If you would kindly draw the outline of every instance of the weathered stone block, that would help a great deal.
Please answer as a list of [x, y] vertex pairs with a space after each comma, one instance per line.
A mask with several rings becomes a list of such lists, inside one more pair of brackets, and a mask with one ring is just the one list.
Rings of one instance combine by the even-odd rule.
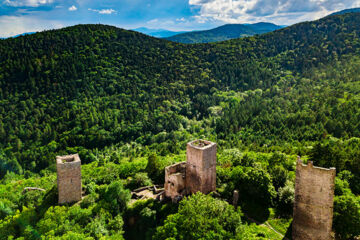
[[326, 169], [326, 168], [313, 167], [312, 161], [305, 166], [298, 158], [296, 170], [295, 196], [292, 238], [294, 240], [302, 240], [306, 239], [313, 240], [326, 240], [333, 239], [332, 227], [333, 213], [333, 205], [335, 181], [335, 176], [336, 172], [335, 168]]
[[74, 202], [81, 200], [82, 196], [81, 173], [81, 162], [78, 154], [73, 154], [75, 155], [59, 156], [56, 157], [57, 173], [58, 195], [58, 200], [59, 204], [69, 203]]
[[216, 190], [216, 143], [208, 141], [202, 140], [195, 140], [187, 144], [187, 151], [186, 174], [186, 186], [187, 194], [191, 194], [199, 191], [205, 194]]

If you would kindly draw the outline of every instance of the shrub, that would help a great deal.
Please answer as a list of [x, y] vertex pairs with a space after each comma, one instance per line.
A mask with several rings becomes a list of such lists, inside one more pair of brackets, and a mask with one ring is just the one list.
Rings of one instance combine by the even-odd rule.
[[131, 178], [128, 178], [128, 182], [126, 186], [131, 189], [135, 189], [144, 186], [150, 186], [153, 184], [151, 180], [148, 176], [148, 174], [143, 172], [139, 172], [134, 175], [135, 176]]
[[334, 202], [334, 218], [333, 227], [339, 239], [350, 239], [360, 235], [360, 198], [352, 194], [348, 194], [340, 196], [336, 196]]
[[233, 207], [226, 202], [204, 195], [200, 192], [182, 200], [180, 204], [178, 213], [168, 216], [163, 226], [158, 227], [153, 239], [157, 240], [164, 239], [228, 239], [235, 238], [236, 235], [241, 226], [241, 210], [235, 211]]
[[294, 199], [295, 191], [294, 187], [294, 183], [287, 181], [284, 187], [279, 188], [278, 193], [278, 203], [277, 208], [279, 211], [280, 215], [290, 216], [292, 215]]
[[130, 200], [131, 196], [130, 192], [128, 189], [124, 189], [123, 185], [121, 181], [115, 181], [110, 184], [107, 188], [104, 197], [105, 201], [109, 203], [110, 209], [110, 211], [114, 214], [112, 215], [116, 215], [120, 212], [124, 211], [126, 208], [127, 202]]
[[247, 198], [260, 203], [265, 206], [269, 206], [272, 205], [273, 198], [277, 195], [276, 194], [270, 175], [263, 169], [257, 166], [253, 167], [246, 167], [238, 166], [233, 169], [231, 173], [231, 180], [233, 183], [235, 188], [240, 191], [242, 196], [246, 196]]

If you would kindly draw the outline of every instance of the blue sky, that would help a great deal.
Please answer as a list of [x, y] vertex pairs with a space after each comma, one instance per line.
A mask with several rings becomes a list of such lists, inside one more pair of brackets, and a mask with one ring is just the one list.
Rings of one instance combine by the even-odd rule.
[[281, 25], [288, 25], [302, 21], [318, 19], [333, 12], [347, 8], [360, 7], [360, 0], [116, 0], [101, 0], [97, 1], [91, 0], [0, 0], [0, 37], [7, 37], [26, 32], [41, 31], [47, 29], [53, 29], [83, 23], [100, 23], [113, 25], [128, 29], [132, 29], [140, 27], [159, 28], [180, 31], [206, 29], [218, 26], [227, 23], [250, 23], [262, 21], [272, 22]]

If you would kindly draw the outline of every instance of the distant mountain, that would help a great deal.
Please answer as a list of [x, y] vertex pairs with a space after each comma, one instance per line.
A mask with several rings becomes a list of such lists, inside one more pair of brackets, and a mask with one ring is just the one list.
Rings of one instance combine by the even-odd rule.
[[330, 14], [330, 16], [336, 15], [340, 15], [348, 13], [356, 13], [360, 12], [360, 8], [353, 8], [351, 9], [347, 9], [340, 11]]
[[179, 34], [169, 37], [165, 38], [165, 39], [176, 42], [185, 43], [202, 43], [222, 41], [231, 39], [238, 38], [260, 34], [270, 32], [285, 27], [270, 23], [262, 22], [252, 24], [227, 24], [213, 29], [201, 31], [196, 31]]
[[134, 29], [132, 30], [148, 35], [155, 37], [162, 38], [170, 37], [174, 35], [176, 35], [182, 33], [186, 33], [183, 31], [172, 31], [164, 29], [151, 29], [143, 27]]
[[[10, 38], [15, 38], [21, 36], [30, 35], [35, 33], [37, 32], [28, 32], [24, 33], [16, 35], [9, 37]], [[0, 37], [0, 39], [6, 39], [8, 38], [4, 38]]]
[[16, 38], [16, 37], [28, 35], [34, 34], [37, 32], [25, 32], [27, 33], [17, 34], [19, 35], [12, 36], [12, 38]]

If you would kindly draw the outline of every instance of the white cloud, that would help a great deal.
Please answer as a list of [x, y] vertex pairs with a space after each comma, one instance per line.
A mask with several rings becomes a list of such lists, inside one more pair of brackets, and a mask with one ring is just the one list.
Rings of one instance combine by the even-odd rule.
[[145, 26], [149, 28], [155, 29], [164, 28], [170, 30], [172, 26], [173, 27], [175, 26], [175, 22], [173, 20], [169, 19], [154, 19], [147, 21]]
[[118, 12], [113, 9], [103, 9], [97, 10], [99, 9], [92, 9], [90, 8], [87, 10], [91, 11], [96, 12], [100, 14], [105, 14], [109, 15], [115, 13], [115, 14]]
[[37, 7], [39, 6], [53, 3], [53, 0], [4, 0], [3, 4], [14, 7], [25, 7], [23, 6], [32, 7]]
[[46, 29], [55, 29], [64, 27], [65, 26], [61, 23], [57, 21], [44, 21], [41, 19], [36, 18], [28, 16], [0, 16], [0, 22], [1, 30], [0, 37], [9, 37], [28, 32], [33, 32], [42, 31]]
[[176, 21], [181, 22], [185, 22], [185, 18], [183, 17], [181, 18], [177, 18]]
[[149, 25], [153, 24], [156, 24], [160, 21], [157, 19], [153, 19], [148, 21], [147, 20], [147, 24], [151, 24]]
[[201, 23], [212, 20], [230, 23], [239, 23], [265, 21], [271, 21], [281, 25], [285, 25], [307, 20], [313, 20], [324, 16], [332, 12], [348, 8], [356, 7], [360, 6], [360, 0], [189, 0], [189, 4], [199, 8], [199, 14], [195, 16], [198, 22]]
[[70, 11], [76, 11], [77, 9], [78, 8], [74, 5], [73, 5], [67, 9]]

